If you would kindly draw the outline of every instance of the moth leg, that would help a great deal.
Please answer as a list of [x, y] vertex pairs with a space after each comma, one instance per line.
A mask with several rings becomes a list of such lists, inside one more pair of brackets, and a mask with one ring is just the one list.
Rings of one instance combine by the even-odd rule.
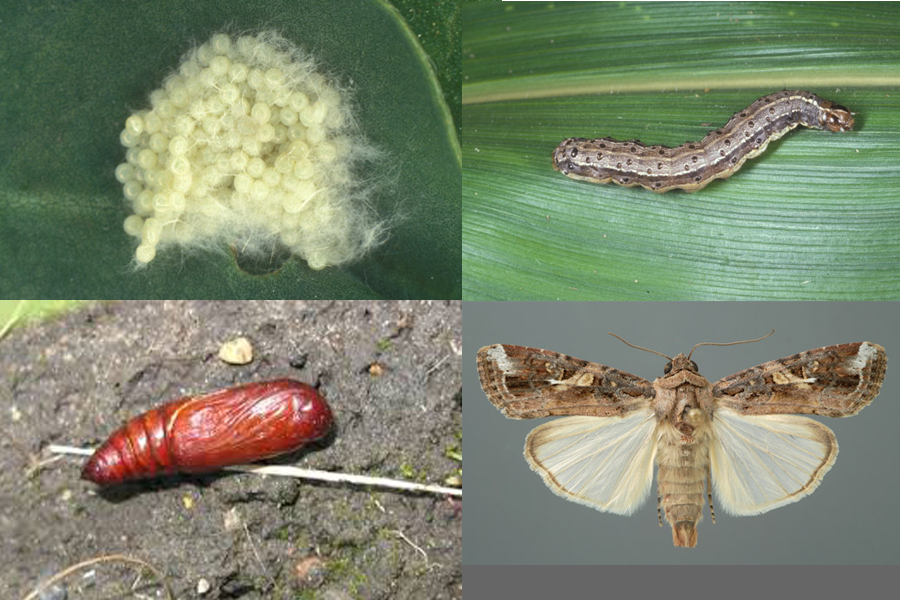
[[663, 527], [662, 519], [661, 514], [661, 499], [658, 493], [657, 498], [657, 507], [658, 513], [659, 527]]
[[711, 479], [710, 468], [708, 465], [707, 470], [707, 490], [712, 523], [715, 524], [715, 518], [713, 505], [711, 491]]

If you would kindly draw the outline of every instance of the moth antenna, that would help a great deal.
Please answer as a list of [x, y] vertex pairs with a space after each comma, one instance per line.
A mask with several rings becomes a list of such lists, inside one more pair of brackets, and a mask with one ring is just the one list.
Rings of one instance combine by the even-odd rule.
[[671, 361], [674, 360], [670, 357], [657, 351], [642, 347], [637, 346], [630, 343], [625, 340], [621, 337], [616, 334], [610, 332], [609, 335], [615, 337], [627, 345], [633, 348], [645, 351], [659, 355]]
[[704, 342], [696, 344], [691, 350], [687, 357], [689, 360], [694, 350], [698, 347], [706, 345], [717, 346], [727, 346], [734, 345], [757, 342], [767, 338], [774, 334], [775, 330], [773, 329], [770, 333], [762, 337], [756, 339], [726, 343], [714, 343]]

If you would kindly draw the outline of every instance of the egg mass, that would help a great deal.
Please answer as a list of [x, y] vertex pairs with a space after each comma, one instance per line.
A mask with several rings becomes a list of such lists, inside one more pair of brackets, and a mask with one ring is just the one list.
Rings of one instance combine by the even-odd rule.
[[364, 138], [352, 112], [348, 94], [335, 79], [318, 72], [314, 58], [273, 31], [235, 37], [221, 32], [185, 55], [180, 66], [150, 96], [150, 108], [129, 115], [119, 139], [127, 149], [125, 162], [116, 167], [115, 175], [134, 214], [125, 219], [124, 230], [136, 240], [135, 261], [139, 266], [153, 261], [165, 247], [218, 250], [240, 245], [242, 252], [268, 254], [276, 243], [286, 246], [315, 270], [354, 262], [386, 239], [387, 225], [373, 210], [371, 178], [366, 186], [358, 173], [363, 164], [380, 159], [380, 153]]

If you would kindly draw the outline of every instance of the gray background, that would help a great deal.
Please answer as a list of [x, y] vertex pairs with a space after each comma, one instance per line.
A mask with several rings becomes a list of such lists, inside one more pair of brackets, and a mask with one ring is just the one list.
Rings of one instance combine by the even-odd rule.
[[[789, 303], [785, 302], [655, 303], [465, 302], [464, 307], [464, 429], [469, 460], [466, 471], [467, 509], [463, 564], [896, 564], [900, 558], [900, 523], [894, 514], [900, 441], [900, 388], [899, 379], [900, 321], [895, 303]], [[714, 525], [707, 512], [699, 527], [698, 548], [674, 549], [668, 524], [659, 529], [653, 495], [631, 518], [604, 513], [557, 497], [528, 466], [521, 453], [528, 431], [547, 420], [507, 420], [486, 398], [478, 382], [475, 355], [480, 347], [495, 343], [526, 345], [562, 352], [629, 372], [651, 380], [663, 374], [664, 358], [630, 348], [605, 333], [613, 331], [633, 343], [673, 356], [702, 341], [726, 342], [757, 338], [775, 328], [777, 333], [762, 342], [730, 347], [700, 347], [692, 357], [710, 382], [758, 364], [822, 346], [868, 340], [886, 347], [889, 371], [879, 396], [857, 416], [844, 419], [816, 418], [834, 430], [841, 448], [836, 462], [815, 493], [797, 502], [755, 517], [733, 517], [719, 507]]]

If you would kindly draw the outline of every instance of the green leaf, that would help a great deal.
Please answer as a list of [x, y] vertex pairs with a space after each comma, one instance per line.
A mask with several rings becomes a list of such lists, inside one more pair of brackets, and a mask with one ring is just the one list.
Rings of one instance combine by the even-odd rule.
[[[460, 237], [460, 151], [454, 125], [430, 57], [424, 52], [415, 33], [397, 9], [382, 0], [229, 2], [167, 0], [143, 3], [88, 0], [76, 2], [3, 3], [0, 22], [0, 122], [0, 297], [158, 298], [302, 297], [307, 298], [455, 298], [461, 294]], [[380, 215], [397, 218], [388, 243], [351, 267], [311, 271], [301, 259], [290, 259], [275, 273], [257, 277], [238, 269], [231, 254], [201, 254], [184, 257], [176, 250], [161, 254], [145, 271], [130, 270], [134, 244], [121, 227], [129, 212], [112, 171], [125, 155], [117, 137], [129, 113], [148, 105], [147, 96], [178, 63], [183, 52], [221, 30], [240, 31], [273, 28], [317, 57], [324, 69], [352, 88], [363, 133], [389, 156], [389, 173], [362, 173], [363, 177], [389, 180], [376, 199]], [[446, 54], [442, 40], [429, 44]]]
[[9, 331], [15, 327], [24, 325], [28, 321], [50, 319], [57, 315], [74, 310], [83, 305], [86, 301], [74, 300], [0, 300], [0, 340], [2, 340]]
[[[463, 78], [463, 223], [464, 299], [670, 300], [675, 299], [895, 299], [900, 297], [900, 178], [897, 149], [900, 114], [900, 10], [894, 4], [666, 3], [481, 3], [464, 5]], [[647, 190], [574, 181], [552, 170], [550, 154], [567, 137], [606, 137], [672, 146], [700, 138], [762, 95], [783, 89], [806, 89], [848, 107], [856, 113], [856, 131], [841, 134], [800, 128], [778, 141], [727, 180], [719, 180], [692, 194], [678, 190], [659, 195]]]
[[436, 2], [432, 0], [392, 0], [392, 4], [406, 21], [415, 37], [422, 45], [428, 57], [433, 63], [444, 98], [449, 107], [457, 133], [457, 138], [461, 137], [461, 48], [460, 44], [461, 30], [461, 5], [455, 0], [443, 0]]

